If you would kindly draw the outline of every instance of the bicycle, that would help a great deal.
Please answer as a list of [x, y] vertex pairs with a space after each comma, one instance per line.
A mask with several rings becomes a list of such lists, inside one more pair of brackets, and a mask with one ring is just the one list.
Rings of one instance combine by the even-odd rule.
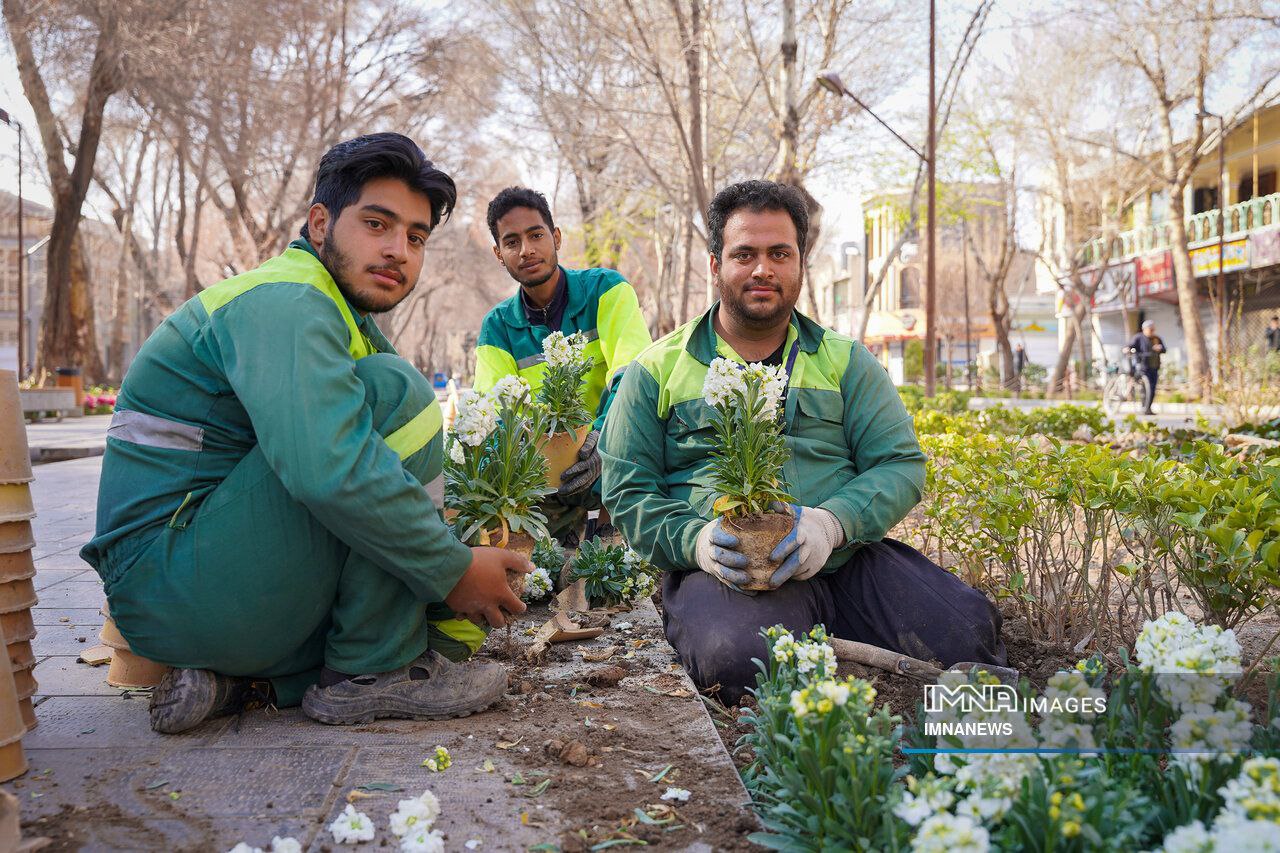
[[1103, 408], [1105, 413], [1112, 417], [1122, 413], [1128, 404], [1133, 404], [1139, 414], [1144, 411], [1150, 390], [1150, 383], [1148, 377], [1136, 369], [1130, 352], [1130, 365], [1128, 371], [1122, 371], [1119, 364], [1108, 364], [1106, 368], [1107, 378], [1103, 395]]

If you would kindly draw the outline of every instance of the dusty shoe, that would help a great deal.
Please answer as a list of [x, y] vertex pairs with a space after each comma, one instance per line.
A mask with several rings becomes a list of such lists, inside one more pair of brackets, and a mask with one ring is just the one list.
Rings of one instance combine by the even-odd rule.
[[256, 704], [265, 704], [269, 699], [269, 684], [247, 678], [222, 675], [208, 670], [173, 668], [167, 671], [153, 690], [150, 702], [151, 729], [159, 733], [176, 734], [193, 728], [208, 719], [238, 712]]
[[344, 725], [363, 723], [382, 718], [435, 719], [462, 717], [489, 707], [504, 695], [507, 685], [506, 671], [496, 663], [476, 663], [456, 664], [434, 651], [429, 650], [409, 665], [389, 672], [356, 676], [328, 687], [312, 686], [305, 693], [301, 707], [307, 715], [322, 723]]

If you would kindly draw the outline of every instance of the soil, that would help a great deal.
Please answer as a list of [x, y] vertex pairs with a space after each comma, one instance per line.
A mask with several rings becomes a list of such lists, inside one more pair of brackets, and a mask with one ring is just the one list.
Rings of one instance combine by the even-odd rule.
[[793, 518], [787, 514], [771, 512], [737, 518], [724, 518], [724, 528], [740, 538], [742, 543], [738, 550], [749, 558], [747, 572], [752, 580], [743, 587], [750, 590], [768, 590], [773, 588], [769, 582], [779, 565], [769, 559], [769, 555], [790, 532], [793, 526]]
[[[563, 851], [584, 851], [607, 841], [642, 841], [651, 846], [678, 848], [701, 842], [719, 850], [753, 850], [745, 835], [760, 829], [744, 804], [745, 792], [724, 763], [714, 764], [705, 753], [706, 737], [691, 734], [691, 722], [702, 713], [678, 668], [666, 656], [643, 659], [644, 650], [662, 643], [660, 624], [638, 622], [624, 634], [615, 628], [596, 643], [620, 647], [608, 661], [579, 666], [567, 674], [565, 665], [581, 660], [578, 643], [552, 644], [544, 661], [537, 664], [510, 657], [503, 644], [487, 645], [479, 652], [509, 666], [508, 712], [475, 717], [493, 731], [474, 730], [476, 738], [493, 737], [496, 742], [521, 742], [503, 756], [515, 760], [530, 783], [552, 780], [536, 801], [573, 822], [558, 839]], [[693, 794], [686, 803], [660, 800], [667, 787], [687, 788]], [[646, 824], [637, 817], [637, 808], [661, 824]], [[614, 618], [614, 626], [628, 618], [623, 614]], [[532, 608], [523, 619], [539, 615]], [[636, 653], [629, 660], [624, 649]]]

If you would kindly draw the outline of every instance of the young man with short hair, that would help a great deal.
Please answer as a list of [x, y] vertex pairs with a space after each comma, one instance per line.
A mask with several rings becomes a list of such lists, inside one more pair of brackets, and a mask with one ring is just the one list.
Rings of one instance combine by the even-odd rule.
[[496, 548], [466, 548], [443, 521], [441, 412], [427, 379], [397, 354], [372, 319], [400, 303], [418, 283], [427, 239], [456, 202], [455, 185], [407, 136], [384, 132], [339, 143], [319, 162], [312, 204], [298, 240], [257, 269], [215, 284], [181, 306], [144, 344], [125, 378], [108, 436], [99, 494], [96, 537], [80, 552], [103, 579], [112, 617], [135, 653], [170, 666], [151, 698], [151, 727], [172, 734], [255, 701], [297, 706], [322, 723], [350, 724], [382, 717], [445, 718], [482, 710], [503, 696], [507, 676], [497, 664], [458, 665], [484, 638], [478, 622], [499, 626], [526, 607], [507, 588], [506, 570], [532, 571], [526, 559]]
[[576, 529], [588, 509], [598, 508], [600, 461], [596, 447], [611, 393], [627, 364], [652, 341], [633, 287], [616, 270], [604, 268], [570, 269], [558, 264], [562, 237], [543, 194], [524, 187], [506, 187], [489, 203], [487, 217], [496, 257], [519, 286], [519, 291], [487, 313], [477, 341], [475, 390], [487, 393], [503, 377], [513, 375], [525, 378], [536, 393], [545, 371], [542, 340], [556, 330], [568, 335], [580, 331], [588, 338], [586, 353], [594, 360], [583, 386], [586, 407], [597, 416], [579, 454], [579, 461], [563, 473], [560, 488], [545, 504], [553, 534], [563, 539], [576, 539]]
[[[626, 370], [601, 436], [604, 503], [632, 548], [664, 571], [662, 591], [666, 635], [696, 683], [704, 689], [716, 686], [725, 704], [736, 703], [755, 682], [754, 658], [764, 657], [761, 629], [779, 623], [801, 632], [821, 622], [833, 636], [867, 642], [926, 660], [1005, 663], [999, 615], [987, 598], [906, 545], [884, 536], [921, 498], [926, 466], [910, 417], [884, 369], [862, 345], [822, 327], [794, 310], [802, 288], [808, 217], [803, 200], [795, 189], [766, 181], [748, 181], [725, 188], [713, 199], [708, 216], [710, 267], [720, 298], [706, 313], [653, 344]], [[770, 557], [778, 565], [769, 592], [744, 593], [746, 557], [712, 511], [715, 494], [709, 485], [714, 437], [711, 408], [703, 398], [703, 383], [711, 362], [718, 357], [783, 366], [789, 377], [784, 409], [787, 462], [783, 468], [784, 487], [797, 503], [778, 507], [793, 516], [792, 530]]]

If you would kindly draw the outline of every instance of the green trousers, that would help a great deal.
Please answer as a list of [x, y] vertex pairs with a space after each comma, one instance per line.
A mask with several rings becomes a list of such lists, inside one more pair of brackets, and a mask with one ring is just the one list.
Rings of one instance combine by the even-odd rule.
[[[222, 674], [270, 679], [280, 707], [297, 705], [324, 665], [344, 673], [378, 673], [400, 668], [432, 648], [456, 661], [469, 656], [484, 641], [484, 631], [455, 617], [445, 604], [418, 602], [405, 584], [341, 542], [289, 494], [257, 448], [245, 456], [227, 478], [194, 507], [184, 507], [106, 591], [112, 616], [136, 653], [169, 666], [208, 669]], [[375, 430], [386, 437], [421, 413], [435, 399], [428, 382], [407, 361], [388, 354], [376, 354], [357, 361], [356, 373], [365, 386]], [[439, 452], [441, 443], [435, 440], [403, 460], [405, 469], [425, 485], [428, 453]]]

